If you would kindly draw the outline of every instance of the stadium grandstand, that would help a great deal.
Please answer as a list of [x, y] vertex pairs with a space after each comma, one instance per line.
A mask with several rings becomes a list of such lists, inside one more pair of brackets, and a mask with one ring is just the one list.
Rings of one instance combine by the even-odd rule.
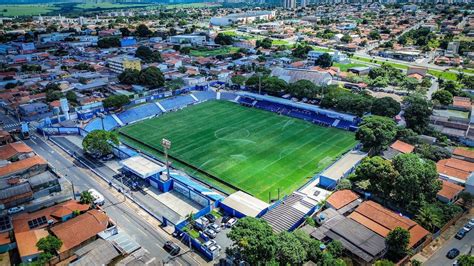
[[196, 102], [192, 96], [188, 95], [181, 95], [183, 96], [179, 96], [171, 98], [170, 98], [160, 101], [161, 106], [164, 108], [168, 111], [179, 109], [191, 104], [196, 103]]
[[163, 112], [161, 110], [156, 104], [152, 103], [147, 103], [132, 108], [124, 111], [120, 113], [117, 115], [120, 120], [125, 124], [141, 120], [158, 115], [159, 114]]
[[217, 93], [213, 91], [198, 91], [191, 94], [193, 95], [201, 102], [205, 101], [210, 100], [216, 99]]

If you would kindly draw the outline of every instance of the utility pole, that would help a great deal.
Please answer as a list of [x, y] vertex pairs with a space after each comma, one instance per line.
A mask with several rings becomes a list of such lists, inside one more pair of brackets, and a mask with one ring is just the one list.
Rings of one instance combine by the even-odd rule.
[[259, 80], [259, 93], [261, 96], [261, 75], [259, 72], [258, 76]]
[[96, 115], [101, 118], [102, 130], [105, 130], [104, 121], [105, 115], [103, 113], [99, 113]]
[[170, 177], [169, 163], [168, 156], [168, 151], [171, 147], [171, 141], [167, 139], [163, 138], [161, 142], [162, 147], [164, 148], [165, 158], [167, 174], [167, 181]]

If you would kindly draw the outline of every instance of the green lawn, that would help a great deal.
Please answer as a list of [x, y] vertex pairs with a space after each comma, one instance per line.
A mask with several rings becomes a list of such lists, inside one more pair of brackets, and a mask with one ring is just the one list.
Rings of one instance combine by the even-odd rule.
[[289, 194], [302, 185], [316, 173], [324, 169], [337, 158], [356, 144], [353, 133], [332, 128], [320, 127], [304, 121], [256, 109], [243, 107], [234, 103], [222, 101], [210, 101], [175, 112], [165, 114], [160, 117], [135, 124], [120, 129], [120, 133], [138, 139], [156, 149], [161, 149], [160, 140], [166, 137], [172, 141], [171, 155], [215, 176], [267, 202], [270, 192], [275, 199], [279, 188], [282, 195]]
[[240, 49], [236, 47], [220, 47], [222, 48], [212, 49], [208, 49], [204, 48], [200, 49], [191, 49], [190, 54], [191, 56], [202, 57], [214, 56], [221, 55], [225, 55], [237, 52]]
[[123, 3], [125, 4], [117, 3], [105, 2], [102, 2], [98, 3], [88, 3], [78, 4], [76, 7], [80, 9], [108, 9], [127, 8], [144, 8], [150, 5], [148, 4], [135, 4]]
[[272, 41], [272, 45], [277, 46], [283, 46], [290, 45], [290, 43], [288, 41], [279, 39], [275, 39], [273, 40]]
[[25, 5], [21, 4], [15, 5], [5, 5], [1, 4], [0, 7], [0, 17], [3, 16], [9, 17], [16, 16], [31, 16], [40, 15], [40, 14], [44, 15], [52, 11], [60, 9], [55, 6], [50, 4], [45, 4]]
[[333, 66], [336, 67], [340, 67], [338, 68], [342, 71], [346, 71], [350, 68], [355, 67], [366, 67], [368, 66], [364, 64], [354, 63], [344, 64], [338, 63], [334, 63]]

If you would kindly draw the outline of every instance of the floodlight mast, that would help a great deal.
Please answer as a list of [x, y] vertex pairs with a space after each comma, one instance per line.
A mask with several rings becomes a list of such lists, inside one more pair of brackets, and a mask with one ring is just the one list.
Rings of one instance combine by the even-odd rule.
[[161, 142], [161, 144], [164, 149], [166, 165], [167, 175], [167, 179], [171, 178], [170, 177], [169, 163], [168, 156], [168, 151], [171, 147], [171, 141], [167, 139], [163, 138]]

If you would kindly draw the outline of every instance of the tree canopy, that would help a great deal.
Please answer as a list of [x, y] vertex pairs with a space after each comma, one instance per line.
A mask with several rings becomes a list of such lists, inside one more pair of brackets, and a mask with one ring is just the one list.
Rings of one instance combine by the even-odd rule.
[[312, 82], [311, 81], [303, 79], [291, 84], [288, 88], [289, 91], [293, 96], [298, 97], [316, 98], [316, 96], [320, 94], [321, 90], [321, 89]]
[[256, 42], [256, 46], [257, 48], [261, 47], [265, 49], [270, 49], [272, 46], [272, 41], [273, 43], [272, 39], [268, 38], [265, 38], [261, 40], [257, 40]]
[[106, 155], [112, 153], [112, 145], [119, 145], [119, 140], [117, 134], [114, 132], [103, 130], [94, 130], [88, 134], [83, 140], [82, 144], [84, 149], [87, 153], [101, 156]]
[[408, 247], [410, 239], [410, 235], [409, 231], [405, 229], [400, 227], [396, 227], [396, 228], [389, 232], [385, 239], [388, 250], [386, 255], [390, 260], [394, 261], [398, 261], [406, 255], [408, 251]]
[[391, 143], [395, 137], [397, 133], [397, 129], [396, 125], [394, 121], [386, 117], [372, 115], [370, 116], [365, 116], [359, 126], [359, 128], [356, 134], [356, 139], [360, 140], [366, 150], [372, 150], [372, 152], [377, 153], [381, 151], [387, 147]]
[[381, 98], [378, 98], [373, 100], [372, 104], [371, 113], [375, 115], [388, 117], [392, 118], [396, 116], [396, 115], [400, 113], [401, 109], [400, 103], [399, 103], [392, 98], [390, 97], [385, 97]]
[[429, 122], [429, 117], [432, 113], [432, 104], [423, 96], [419, 94], [412, 94], [404, 99], [404, 103], [406, 107], [403, 115], [407, 124], [407, 127], [412, 129], [418, 133], [423, 133], [428, 126]]
[[442, 105], [449, 105], [453, 103], [453, 95], [447, 90], [439, 90], [435, 92], [434, 92], [432, 96], [432, 100], [436, 100], [437, 101]]
[[234, 40], [232, 36], [227, 34], [221, 33], [217, 33], [219, 34], [215, 37], [214, 41], [216, 44], [225, 45], [232, 45], [234, 42]]
[[36, 242], [36, 247], [40, 250], [46, 253], [53, 254], [55, 254], [61, 247], [63, 243], [61, 240], [56, 237], [52, 235], [48, 235], [48, 236], [42, 238], [38, 240], [37, 244]]
[[156, 67], [152, 66], [141, 70], [139, 75], [138, 80], [140, 84], [148, 87], [155, 88], [160, 87], [164, 85], [165, 81], [164, 77], [160, 69]]
[[130, 101], [127, 95], [112, 95], [108, 97], [103, 101], [103, 103], [104, 107], [109, 108], [120, 108], [129, 103]]
[[92, 204], [94, 202], [94, 198], [90, 192], [86, 190], [86, 191], [81, 192], [80, 197], [80, 203], [85, 204]]
[[138, 47], [135, 53], [135, 56], [139, 58], [146, 63], [163, 62], [160, 52], [156, 51], [151, 51], [153, 50], [146, 46], [142, 46]]
[[332, 58], [332, 56], [328, 53], [324, 53], [316, 59], [315, 64], [317, 66], [321, 66], [319, 67], [326, 68], [331, 67], [333, 63]]
[[136, 84], [140, 83], [139, 82], [138, 78], [139, 78], [140, 73], [141, 72], [135, 69], [125, 69], [122, 73], [118, 75], [118, 78], [121, 83], [129, 85]]

